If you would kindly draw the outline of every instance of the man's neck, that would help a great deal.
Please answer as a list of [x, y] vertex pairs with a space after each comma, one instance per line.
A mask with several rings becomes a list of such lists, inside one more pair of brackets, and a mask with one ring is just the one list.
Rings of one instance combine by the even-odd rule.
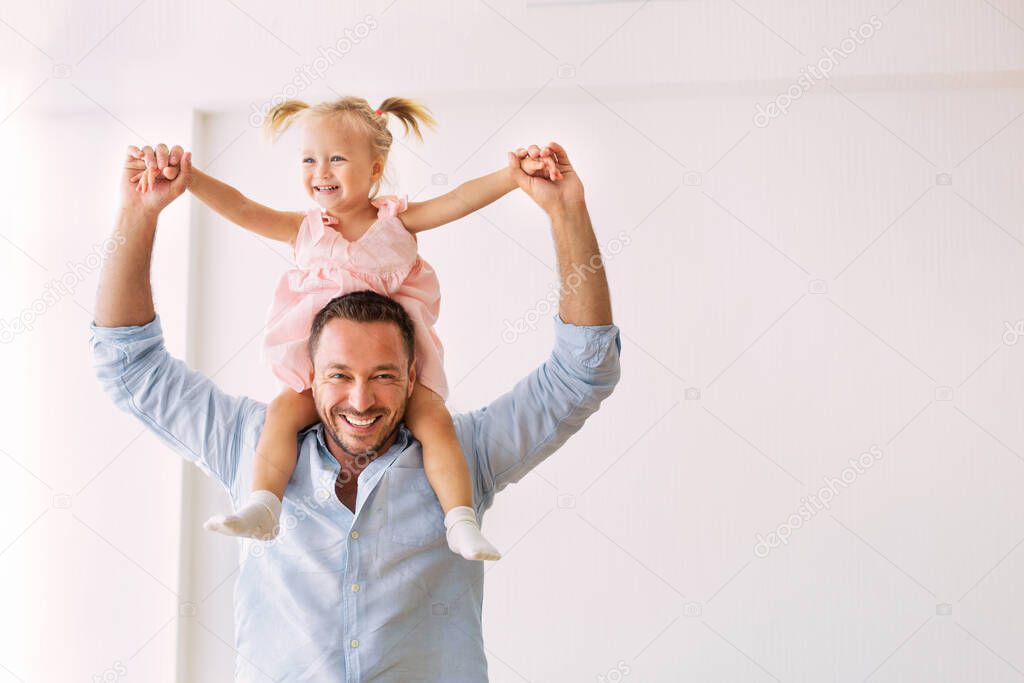
[[329, 436], [325, 435], [324, 442], [328, 450], [341, 467], [335, 483], [335, 495], [342, 504], [354, 513], [356, 509], [358, 486], [358, 479], [362, 471], [379, 456], [392, 448], [398, 439], [401, 423], [388, 440], [376, 451], [370, 454], [360, 455], [353, 455], [346, 451]]

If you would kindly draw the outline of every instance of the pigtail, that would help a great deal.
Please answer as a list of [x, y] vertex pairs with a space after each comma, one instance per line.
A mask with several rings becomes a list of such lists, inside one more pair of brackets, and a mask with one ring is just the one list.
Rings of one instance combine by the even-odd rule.
[[288, 128], [294, 122], [296, 115], [310, 107], [307, 103], [297, 100], [287, 100], [272, 107], [267, 114], [262, 126], [265, 137], [275, 142]]
[[435, 128], [437, 123], [427, 107], [414, 100], [403, 98], [386, 98], [377, 110], [381, 115], [390, 114], [394, 115], [403, 125], [406, 136], [411, 129], [418, 139], [423, 140], [419, 124], [422, 123], [431, 128]]

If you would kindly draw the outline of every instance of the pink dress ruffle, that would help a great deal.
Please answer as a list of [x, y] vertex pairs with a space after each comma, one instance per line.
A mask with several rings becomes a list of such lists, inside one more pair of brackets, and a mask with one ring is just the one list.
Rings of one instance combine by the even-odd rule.
[[391, 298], [401, 304], [411, 318], [415, 328], [416, 369], [418, 381], [447, 400], [448, 388], [443, 366], [443, 346], [433, 327], [439, 315], [440, 286], [433, 268], [419, 256], [416, 236], [407, 230], [397, 215], [408, 207], [406, 196], [386, 195], [371, 201], [378, 209], [378, 218], [357, 242], [349, 242], [337, 231], [323, 224], [319, 209], [308, 210], [294, 242], [296, 267], [281, 275], [270, 309], [261, 354], [281, 383], [299, 392], [309, 389], [312, 377], [312, 365], [307, 350], [307, 340], [315, 314], [334, 297], [356, 291], [371, 290]]

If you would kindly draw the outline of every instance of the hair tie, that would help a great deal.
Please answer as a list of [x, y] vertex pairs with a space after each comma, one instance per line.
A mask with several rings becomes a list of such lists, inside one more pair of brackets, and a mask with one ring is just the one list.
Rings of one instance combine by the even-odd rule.
[[378, 116], [382, 114], [381, 108], [380, 110], [379, 108], [375, 110], [375, 112]]

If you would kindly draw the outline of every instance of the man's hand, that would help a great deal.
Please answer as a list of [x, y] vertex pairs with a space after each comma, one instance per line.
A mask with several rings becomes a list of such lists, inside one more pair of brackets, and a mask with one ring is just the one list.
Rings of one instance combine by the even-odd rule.
[[141, 149], [133, 146], [128, 147], [121, 184], [122, 210], [129, 210], [154, 216], [186, 190], [191, 180], [191, 153], [183, 153], [181, 146], [176, 146], [169, 150], [165, 144], [159, 144], [155, 150], [148, 146]]
[[[508, 162], [510, 171], [519, 186], [548, 214], [582, 206], [585, 200], [583, 186], [572, 166], [565, 149], [555, 142], [550, 142], [548, 146], [541, 148], [535, 145], [508, 154]], [[524, 157], [529, 157], [535, 164], [540, 163], [544, 173], [528, 174], [523, 167], [526, 162]]]

